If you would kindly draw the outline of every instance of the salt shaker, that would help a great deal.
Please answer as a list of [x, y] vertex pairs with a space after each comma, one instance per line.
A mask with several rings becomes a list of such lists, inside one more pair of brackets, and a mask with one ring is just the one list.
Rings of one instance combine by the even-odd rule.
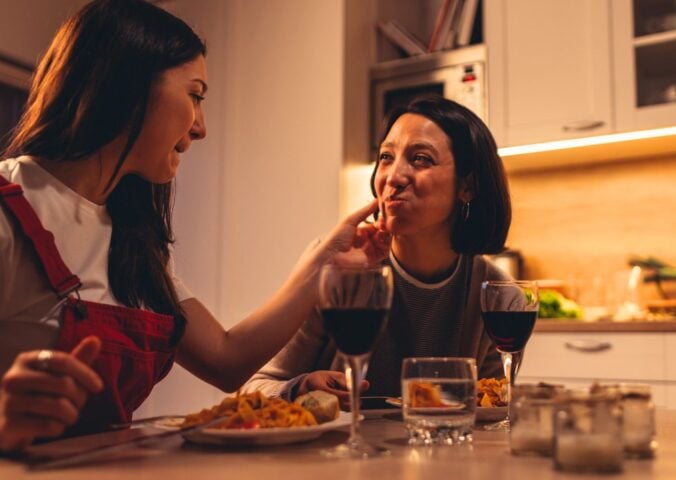
[[548, 456], [552, 454], [553, 442], [553, 430], [552, 415], [554, 398], [563, 392], [563, 386], [543, 383], [537, 384], [519, 384], [512, 387], [512, 401], [510, 407], [510, 449], [512, 454], [519, 455], [527, 455], [531, 454]]
[[623, 458], [622, 429], [622, 411], [619, 393], [608, 390], [598, 392], [580, 391], [568, 391], [555, 399], [553, 416], [554, 432], [553, 456], [555, 469], [567, 471], [612, 473], [621, 471]]

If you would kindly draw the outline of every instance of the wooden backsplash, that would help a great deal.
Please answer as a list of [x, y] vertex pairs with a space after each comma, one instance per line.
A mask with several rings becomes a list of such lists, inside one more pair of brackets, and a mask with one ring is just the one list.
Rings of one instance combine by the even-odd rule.
[[[620, 272], [628, 268], [627, 260], [630, 255], [652, 255], [676, 266], [676, 157], [617, 163], [611, 163], [545, 171], [513, 173], [509, 176], [513, 207], [513, 221], [508, 242], [509, 247], [521, 250], [525, 258], [525, 277], [530, 278], [553, 278], [567, 281], [574, 278], [587, 280], [600, 277], [610, 282], [621, 276]], [[655, 292], [647, 291], [646, 297], [656, 296]]]

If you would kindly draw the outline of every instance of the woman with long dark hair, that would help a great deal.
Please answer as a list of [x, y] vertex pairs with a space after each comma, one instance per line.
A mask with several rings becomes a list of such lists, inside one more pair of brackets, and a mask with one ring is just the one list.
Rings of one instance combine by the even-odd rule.
[[[472, 112], [460, 104], [438, 96], [415, 98], [408, 104], [394, 109], [385, 120], [379, 151], [371, 179], [372, 192], [378, 201], [382, 227], [393, 236], [388, 260], [394, 272], [395, 293], [387, 327], [371, 358], [367, 376], [370, 395], [399, 396], [401, 364], [404, 357], [443, 356], [462, 356], [476, 358], [480, 377], [502, 376], [501, 360], [495, 345], [484, 330], [479, 308], [479, 289], [482, 281], [508, 278], [482, 255], [502, 251], [511, 221], [511, 205], [505, 172], [494, 140], [486, 125]], [[293, 397], [311, 390], [320, 389], [338, 395], [346, 406], [348, 398], [340, 360], [318, 316], [308, 320], [287, 346], [250, 380], [246, 388], [262, 390], [269, 394]]]
[[167, 374], [175, 360], [202, 379], [226, 391], [234, 391], [284, 345], [315, 307], [317, 272], [328, 261], [372, 262], [387, 251], [388, 236], [357, 225], [376, 209], [375, 202], [348, 217], [299, 261], [288, 280], [268, 302], [227, 332], [173, 273], [171, 245], [174, 241], [171, 224], [172, 184], [182, 153], [207, 134], [201, 106], [207, 87], [204, 44], [184, 22], [144, 0], [97, 0], [85, 6], [60, 28], [36, 70], [26, 110], [0, 163], [0, 451], [18, 450], [38, 438], [101, 429], [113, 423], [127, 422], [157, 382]]

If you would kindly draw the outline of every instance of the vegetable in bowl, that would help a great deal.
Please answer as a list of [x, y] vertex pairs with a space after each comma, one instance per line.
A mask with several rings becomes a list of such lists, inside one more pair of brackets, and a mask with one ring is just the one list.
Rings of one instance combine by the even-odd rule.
[[583, 311], [575, 301], [567, 298], [559, 292], [554, 290], [544, 289], [540, 291], [539, 306], [539, 310], [538, 314], [539, 318], [560, 318], [583, 319]]

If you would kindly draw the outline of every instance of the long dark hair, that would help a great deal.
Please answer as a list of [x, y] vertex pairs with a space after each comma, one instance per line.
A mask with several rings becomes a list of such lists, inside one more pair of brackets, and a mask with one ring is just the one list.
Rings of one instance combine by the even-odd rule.
[[[32, 84], [26, 109], [3, 156], [33, 155], [51, 161], [77, 160], [92, 154], [126, 131], [129, 135], [108, 186], [112, 184], [142, 128], [152, 84], [162, 72], [206, 54], [206, 46], [187, 24], [165, 11], [143, 0], [97, 0], [88, 4], [61, 26], [38, 66]], [[125, 175], [111, 192], [106, 203], [113, 227], [109, 256], [108, 275], [113, 295], [125, 306], [146, 308], [175, 316], [181, 328], [185, 319], [167, 266], [170, 256], [169, 245], [174, 241], [171, 224], [173, 183], [157, 185], [133, 175]]]
[[[437, 95], [429, 95], [413, 99], [407, 105], [395, 107], [384, 120], [380, 142], [381, 144], [397, 119], [406, 113], [422, 115], [437, 124], [445, 133], [450, 140], [455, 166], [458, 188], [463, 180], [468, 182], [474, 194], [471, 203], [469, 215], [466, 219], [460, 208], [456, 208], [452, 215], [451, 246], [456, 253], [477, 254], [497, 253], [503, 250], [511, 222], [511, 203], [506, 176], [502, 162], [497, 152], [497, 145], [488, 128], [478, 116], [462, 105]], [[377, 159], [371, 178], [371, 189], [375, 197], [375, 177], [379, 164]]]

